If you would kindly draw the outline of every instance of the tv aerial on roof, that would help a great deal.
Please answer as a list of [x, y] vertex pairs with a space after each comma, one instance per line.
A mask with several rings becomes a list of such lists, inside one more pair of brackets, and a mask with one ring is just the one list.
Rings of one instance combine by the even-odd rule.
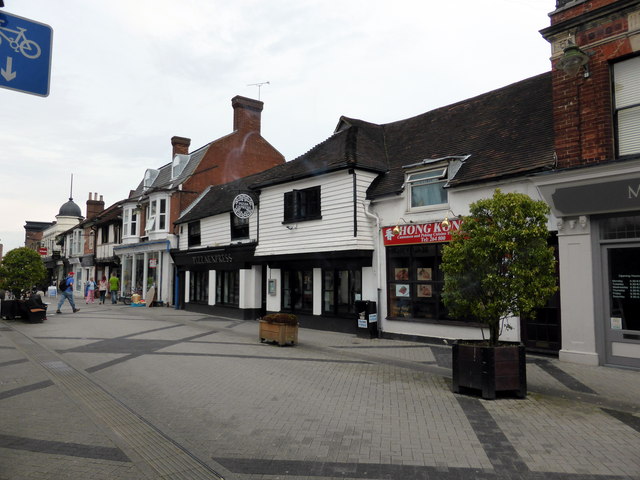
[[[254, 86], [258, 87], [258, 100], [260, 100], [261, 87], [265, 85], [269, 85], [271, 83], [268, 81], [264, 82], [262, 82], [250, 84], [246, 85], [248, 86]], [[1, 1], [3, 0], [0, 0]]]

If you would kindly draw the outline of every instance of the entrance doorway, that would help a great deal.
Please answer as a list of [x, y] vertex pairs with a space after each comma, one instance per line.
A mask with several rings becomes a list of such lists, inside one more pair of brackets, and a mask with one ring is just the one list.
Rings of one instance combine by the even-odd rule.
[[605, 308], [604, 325], [606, 349], [606, 363], [640, 368], [640, 243], [626, 245], [604, 246], [603, 251], [604, 272], [607, 272], [607, 281], [605, 295]]
[[[527, 351], [544, 354], [557, 356], [561, 346], [561, 320], [560, 293], [559, 289], [548, 301], [544, 307], [535, 310], [535, 315], [530, 318], [521, 317], [522, 341], [526, 346]], [[559, 279], [559, 266], [558, 243], [557, 235], [553, 232], [548, 241], [549, 246], [553, 247], [556, 261], [556, 278]]]

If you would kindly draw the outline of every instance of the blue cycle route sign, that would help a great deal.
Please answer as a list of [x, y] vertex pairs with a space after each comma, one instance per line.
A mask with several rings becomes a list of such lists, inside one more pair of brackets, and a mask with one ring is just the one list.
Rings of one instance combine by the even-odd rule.
[[45, 24], [11, 14], [0, 11], [0, 87], [41, 96], [48, 96], [50, 79], [52, 40], [53, 31], [51, 27]]

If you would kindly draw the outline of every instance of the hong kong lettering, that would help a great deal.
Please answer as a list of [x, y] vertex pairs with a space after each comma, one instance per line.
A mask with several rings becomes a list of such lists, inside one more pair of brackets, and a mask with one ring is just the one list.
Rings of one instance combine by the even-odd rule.
[[201, 264], [222, 263], [229, 263], [233, 262], [233, 257], [229, 254], [213, 254], [209, 255], [199, 255], [193, 257], [193, 264]]
[[400, 236], [430, 235], [434, 234], [447, 233], [454, 230], [459, 230], [461, 222], [461, 220], [457, 219], [448, 222], [448, 224], [444, 224], [440, 222], [436, 223], [422, 224], [417, 224], [401, 225], [399, 235]]

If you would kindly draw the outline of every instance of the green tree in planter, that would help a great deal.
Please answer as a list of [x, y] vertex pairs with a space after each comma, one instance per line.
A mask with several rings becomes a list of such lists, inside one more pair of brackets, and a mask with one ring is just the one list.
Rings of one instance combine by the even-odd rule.
[[35, 251], [26, 247], [21, 247], [9, 251], [4, 257], [0, 267], [0, 288], [11, 291], [15, 296], [19, 296], [22, 291], [29, 290], [41, 284], [46, 278], [46, 270], [39, 254]]
[[528, 315], [536, 308], [543, 306], [556, 289], [554, 250], [547, 245], [547, 218], [550, 208], [542, 201], [534, 201], [524, 194], [514, 193], [503, 194], [498, 188], [492, 198], [479, 200], [470, 206], [470, 215], [463, 218], [460, 230], [452, 233], [452, 241], [444, 248], [442, 262], [445, 279], [443, 291], [443, 301], [453, 317], [476, 320], [488, 326], [490, 334], [489, 344], [493, 346], [497, 345], [504, 319], [513, 315]]

